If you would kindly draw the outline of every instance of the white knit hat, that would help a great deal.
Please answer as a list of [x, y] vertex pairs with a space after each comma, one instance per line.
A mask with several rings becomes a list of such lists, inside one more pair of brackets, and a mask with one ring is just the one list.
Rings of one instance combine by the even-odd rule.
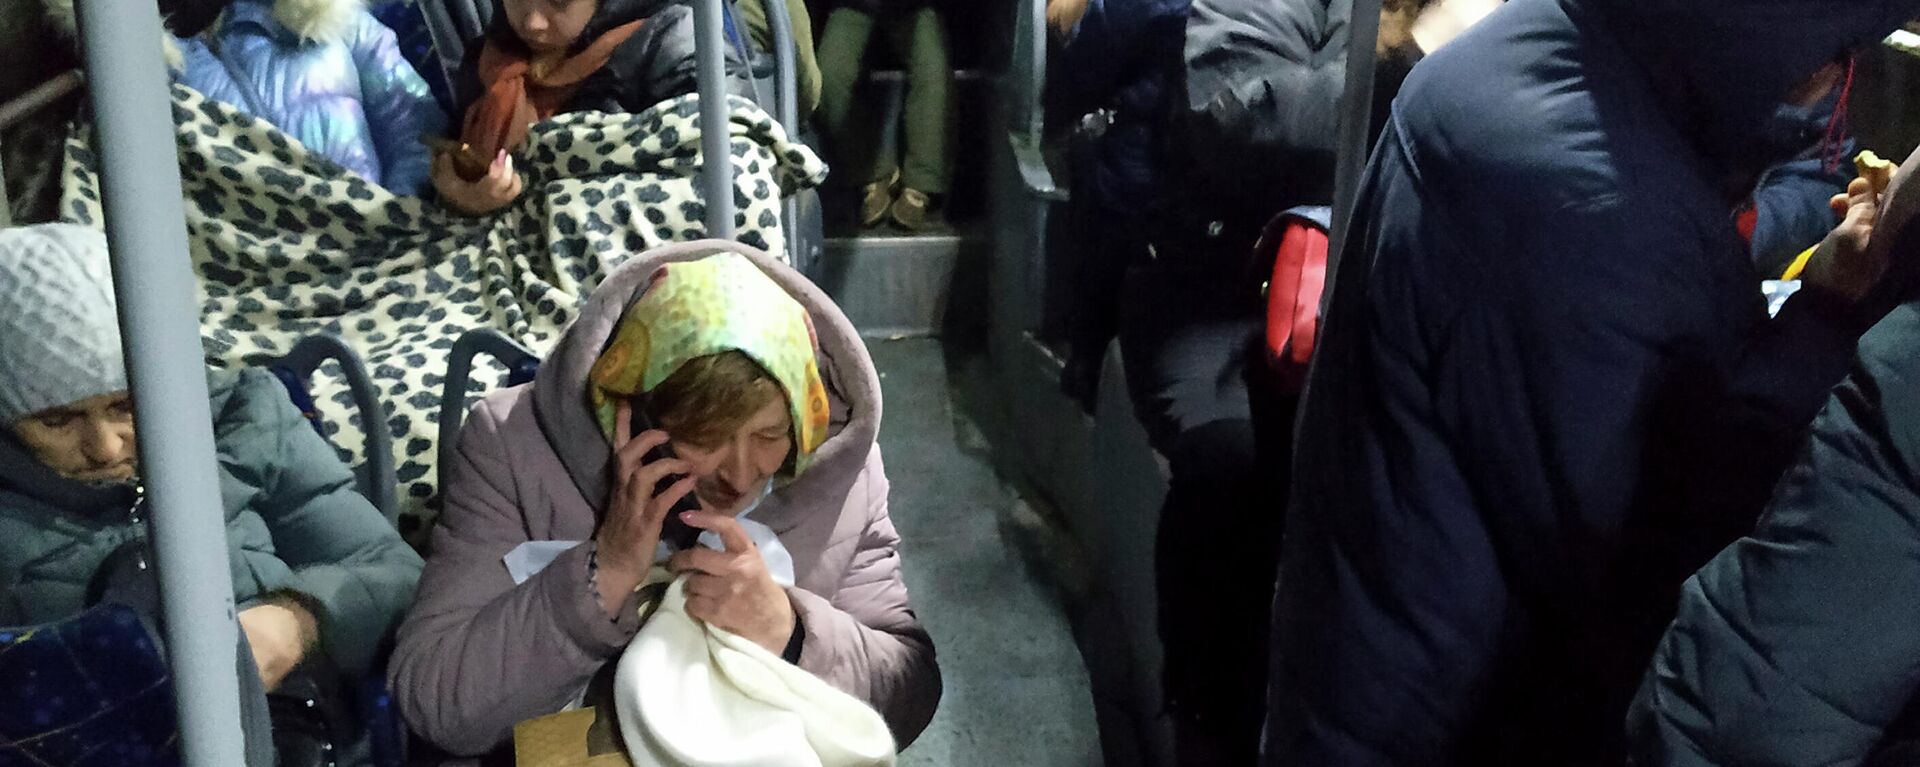
[[128, 388], [106, 241], [101, 232], [78, 225], [50, 224], [0, 229], [0, 423], [11, 424], [24, 416]]

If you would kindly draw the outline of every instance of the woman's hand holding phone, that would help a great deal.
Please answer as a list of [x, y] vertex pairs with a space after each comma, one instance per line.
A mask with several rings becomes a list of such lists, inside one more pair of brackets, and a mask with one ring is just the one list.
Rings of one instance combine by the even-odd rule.
[[[616, 617], [632, 592], [639, 587], [655, 560], [663, 522], [672, 506], [695, 489], [691, 463], [676, 458], [647, 462], [647, 453], [668, 441], [667, 433], [653, 430], [637, 435], [631, 434], [631, 406], [624, 401], [617, 405], [614, 465], [614, 485], [604, 521], [595, 537], [598, 594], [607, 616]], [[656, 495], [655, 490], [662, 480], [676, 474], [684, 477]]]

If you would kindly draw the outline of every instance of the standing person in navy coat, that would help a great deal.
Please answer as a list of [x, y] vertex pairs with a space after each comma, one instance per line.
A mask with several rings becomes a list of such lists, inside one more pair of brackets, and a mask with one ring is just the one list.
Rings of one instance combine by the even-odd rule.
[[1815, 412], [1844, 374], [1858, 336], [1884, 309], [1869, 298], [1888, 265], [1850, 237], [1829, 237], [1780, 315], [1769, 321], [1731, 211], [1769, 163], [1760, 128], [1796, 86], [1833, 69], [1915, 13], [1920, 3], [1855, 0], [1514, 0], [1419, 65], [1400, 92], [1365, 181], [1349, 251], [1340, 261], [1305, 398], [1275, 611], [1275, 660], [1263, 752], [1269, 764], [1621, 764], [1626, 707], [1674, 606], [1679, 582], [1751, 525]]

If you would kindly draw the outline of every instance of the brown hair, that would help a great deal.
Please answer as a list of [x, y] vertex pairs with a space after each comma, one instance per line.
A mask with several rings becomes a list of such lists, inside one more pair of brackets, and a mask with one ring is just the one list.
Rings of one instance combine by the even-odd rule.
[[780, 386], [762, 366], [742, 352], [734, 350], [694, 358], [685, 363], [646, 396], [645, 406], [655, 423], [679, 439], [698, 444], [721, 442], [738, 429], [757, 411], [771, 402], [784, 401], [784, 393]]

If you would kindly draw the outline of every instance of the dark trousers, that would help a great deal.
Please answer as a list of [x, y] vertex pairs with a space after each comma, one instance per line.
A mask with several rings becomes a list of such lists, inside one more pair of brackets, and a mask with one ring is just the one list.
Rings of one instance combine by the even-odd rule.
[[1210, 267], [1163, 256], [1159, 261], [1130, 270], [1122, 302], [1121, 342], [1134, 406], [1156, 448], [1168, 459], [1171, 476], [1156, 538], [1156, 573], [1160, 636], [1165, 653], [1164, 686], [1182, 764], [1252, 764], [1256, 755], [1264, 710], [1269, 622], [1286, 485], [1285, 460], [1263, 466], [1249, 386], [1261, 332], [1260, 308], [1235, 258], [1224, 258]]
[[1073, 302], [1069, 340], [1073, 354], [1084, 357], [1096, 371], [1107, 345], [1118, 333], [1121, 299], [1129, 270], [1147, 263], [1155, 222], [1157, 132], [1146, 124], [1126, 124], [1109, 127], [1103, 135], [1077, 137], [1072, 148], [1073, 183], [1069, 224], [1074, 239]]

